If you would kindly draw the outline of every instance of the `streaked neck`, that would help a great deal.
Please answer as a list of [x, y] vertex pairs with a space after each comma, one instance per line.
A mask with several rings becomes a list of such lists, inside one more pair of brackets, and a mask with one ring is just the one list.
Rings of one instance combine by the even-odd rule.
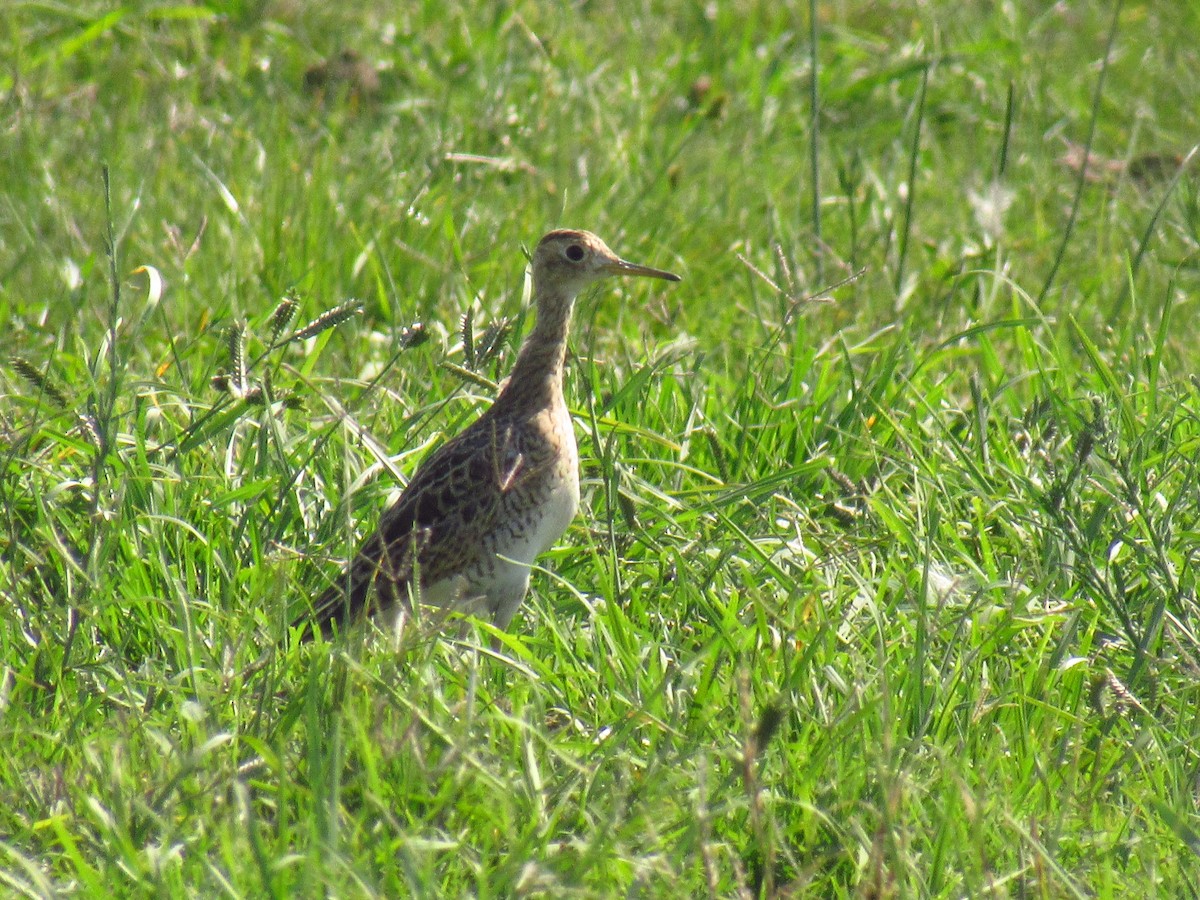
[[560, 292], [541, 294], [535, 282], [534, 288], [537, 298], [537, 321], [523, 343], [508, 382], [497, 403], [527, 403], [538, 407], [552, 405], [563, 402], [562, 386], [566, 350], [575, 296]]

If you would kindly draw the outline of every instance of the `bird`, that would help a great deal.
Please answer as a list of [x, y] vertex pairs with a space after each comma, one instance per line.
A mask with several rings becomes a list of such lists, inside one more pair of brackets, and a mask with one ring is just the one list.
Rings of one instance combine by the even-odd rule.
[[579, 503], [578, 454], [571, 415], [564, 398], [563, 381], [568, 337], [576, 297], [592, 283], [610, 276], [636, 276], [679, 282], [677, 274], [622, 260], [598, 236], [585, 230], [557, 229], [544, 234], [530, 258], [535, 324], [524, 340], [510, 374], [491, 406], [470, 425], [424, 459], [397, 500], [382, 515], [376, 527], [341, 574], [292, 625], [303, 627], [302, 640], [310, 640], [318, 629], [325, 638], [368, 616], [393, 615], [395, 623], [416, 604], [458, 610], [489, 621], [499, 630], [506, 630], [526, 595], [533, 561], [562, 536], [575, 516]]

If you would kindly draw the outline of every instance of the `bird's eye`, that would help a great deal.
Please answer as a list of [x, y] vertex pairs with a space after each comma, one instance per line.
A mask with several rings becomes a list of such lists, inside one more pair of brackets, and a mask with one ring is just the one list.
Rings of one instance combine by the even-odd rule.
[[567, 247], [564, 252], [566, 257], [573, 262], [581, 262], [585, 255], [585, 251], [579, 244], [572, 244]]

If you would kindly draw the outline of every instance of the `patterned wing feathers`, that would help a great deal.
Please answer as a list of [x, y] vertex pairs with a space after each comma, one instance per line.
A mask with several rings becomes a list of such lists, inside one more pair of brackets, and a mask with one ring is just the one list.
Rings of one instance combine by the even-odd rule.
[[486, 415], [426, 459], [396, 503], [385, 512], [376, 531], [367, 539], [347, 569], [313, 604], [312, 610], [295, 623], [318, 627], [328, 637], [337, 625], [410, 602], [413, 574], [418, 571], [422, 587], [455, 577], [490, 553], [486, 538], [496, 527], [505, 494], [522, 480], [523, 456], [515, 442], [515, 432]]

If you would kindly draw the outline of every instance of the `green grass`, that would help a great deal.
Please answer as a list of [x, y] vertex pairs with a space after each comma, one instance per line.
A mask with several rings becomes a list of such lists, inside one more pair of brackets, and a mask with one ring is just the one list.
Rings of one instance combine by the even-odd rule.
[[[1158, 156], [1186, 156], [1198, 132], [1194, 7], [1013, 3], [988, 14], [960, 4], [820, 4], [814, 33], [807, 4], [357, 4], [60, 4], [15, 1], [0, 28], [0, 305], [9, 363], [0, 369], [0, 881], [13, 896], [1186, 897], [1200, 896], [1200, 654], [1197, 555], [1200, 537], [1199, 181]], [[583, 511], [538, 574], [509, 635], [357, 632], [332, 645], [280, 647], [288, 626], [427, 449], [484, 409], [528, 324], [522, 250], [553, 226], [589, 227], [629, 258], [683, 273], [682, 285], [605, 284], [580, 304], [569, 381], [583, 460]], [[349, 47], [381, 70], [379, 88], [305, 90], [305, 70]], [[476, 341], [505, 319], [513, 328], [468, 379], [460, 325], [467, 313]], [[353, 298], [362, 311], [304, 341], [279, 339]], [[1091, 181], [1062, 157], [1088, 142], [1104, 173]], [[287, 325], [273, 317], [285, 295], [298, 303]], [[234, 390], [242, 347], [251, 395]]]

